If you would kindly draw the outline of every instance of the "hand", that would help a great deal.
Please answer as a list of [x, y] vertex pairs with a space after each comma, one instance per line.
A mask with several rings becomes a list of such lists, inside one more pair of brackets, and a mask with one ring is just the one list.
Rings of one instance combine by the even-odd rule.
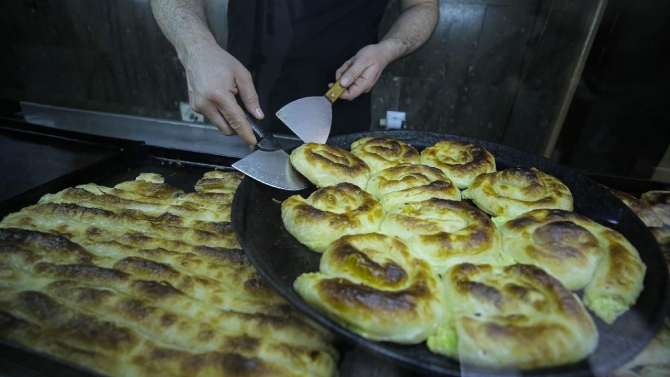
[[215, 43], [205, 42], [198, 45], [190, 47], [183, 62], [186, 70], [189, 100], [191, 106], [194, 111], [207, 117], [224, 135], [229, 136], [237, 133], [247, 145], [255, 145], [257, 141], [241, 107], [236, 102], [235, 95], [239, 95], [248, 112], [261, 120], [264, 116], [260, 108], [258, 97], [250, 73], [241, 63]]
[[336, 78], [343, 86], [347, 88], [340, 97], [341, 99], [352, 100], [364, 93], [368, 93], [372, 88], [379, 78], [382, 72], [391, 60], [388, 52], [382, 44], [374, 44], [362, 48], [355, 56], [344, 63], [336, 72]]

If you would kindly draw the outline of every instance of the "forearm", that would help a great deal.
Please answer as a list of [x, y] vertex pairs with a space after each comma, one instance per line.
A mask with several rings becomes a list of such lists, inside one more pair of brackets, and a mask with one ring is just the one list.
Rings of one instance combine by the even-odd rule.
[[437, 24], [439, 17], [439, 5], [437, 0], [402, 0], [402, 11], [399, 17], [388, 32], [379, 43], [387, 54], [387, 59], [389, 62], [394, 61], [414, 51], [424, 44], [431, 36]]
[[150, 2], [153, 13], [161, 29], [167, 38], [173, 45], [176, 49], [180, 60], [185, 65], [188, 58], [188, 52], [190, 48], [202, 43], [216, 43], [214, 38], [207, 24], [204, 8], [204, 0], [151, 0]]

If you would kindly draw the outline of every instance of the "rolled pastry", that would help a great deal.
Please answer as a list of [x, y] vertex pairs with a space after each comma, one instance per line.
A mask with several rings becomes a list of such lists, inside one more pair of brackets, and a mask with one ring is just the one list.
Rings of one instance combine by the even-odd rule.
[[438, 276], [427, 262], [412, 256], [407, 247], [401, 240], [376, 233], [345, 236], [332, 243], [321, 259], [320, 272], [303, 274], [296, 279], [293, 287], [307, 302], [346, 327], [369, 339], [407, 344], [414, 344], [424, 341], [435, 329], [445, 310], [442, 284]]
[[633, 305], [643, 288], [643, 283], [646, 267], [640, 258], [636, 249], [619, 233], [576, 213], [562, 210], [548, 210], [542, 209], [528, 212], [504, 224], [499, 228], [503, 238], [504, 253], [519, 263], [531, 264], [541, 268], [559, 280], [567, 288], [571, 290], [585, 289], [584, 303], [607, 323], [611, 323]]
[[365, 188], [370, 175], [370, 169], [365, 162], [355, 155], [343, 149], [324, 144], [310, 143], [305, 143], [297, 148], [291, 153], [290, 158], [291, 164], [303, 175], [314, 184], [318, 187], [324, 187], [334, 185], [343, 182], [348, 182], [356, 185], [361, 188]]
[[448, 305], [446, 317], [434, 335], [428, 337], [428, 347], [434, 352], [446, 355], [466, 363], [496, 368], [508, 368], [529, 369], [562, 365], [578, 361], [586, 357], [597, 347], [598, 333], [594, 323], [577, 296], [568, 291], [562, 284], [538, 267], [520, 264], [502, 267], [464, 263], [454, 266], [443, 277]]
[[298, 195], [291, 196], [282, 203], [282, 219], [286, 230], [290, 233], [300, 242], [317, 252], [324, 252], [330, 243], [344, 235], [377, 231], [383, 218], [383, 210], [381, 204], [372, 196], [355, 185], [350, 183], [342, 183], [322, 188], [314, 192], [306, 200]]
[[559, 179], [533, 168], [529, 169], [523, 168], [512, 168], [501, 171], [479, 175], [469, 188], [461, 193], [464, 199], [470, 199], [481, 209], [492, 216], [499, 217], [495, 222], [503, 222], [534, 209], [556, 209], [573, 210], [573, 199], [570, 190]]
[[500, 234], [490, 219], [478, 209], [463, 202], [440, 199], [431, 199], [425, 201], [408, 203], [398, 206], [387, 213], [381, 225], [381, 232], [385, 234], [398, 237], [406, 241], [415, 255], [426, 260], [440, 273], [453, 265], [465, 262], [503, 264], [501, 257], [501, 245]]
[[421, 163], [426, 165], [433, 166], [441, 170], [456, 184], [459, 189], [466, 189], [479, 174], [494, 172], [496, 168], [495, 160], [492, 154], [483, 147], [475, 144], [463, 142], [449, 141], [441, 141], [436, 144], [421, 151]]
[[373, 174], [368, 182], [366, 190], [381, 202], [382, 206], [387, 210], [397, 205], [417, 201], [421, 201], [433, 198], [460, 200], [461, 195], [459, 190], [445, 174], [438, 169], [424, 165], [412, 165], [405, 164], [385, 169]]
[[411, 146], [399, 140], [388, 137], [364, 137], [352, 143], [351, 148], [351, 152], [367, 163], [373, 173], [384, 169], [402, 164], [419, 164], [419, 154], [417, 150]]

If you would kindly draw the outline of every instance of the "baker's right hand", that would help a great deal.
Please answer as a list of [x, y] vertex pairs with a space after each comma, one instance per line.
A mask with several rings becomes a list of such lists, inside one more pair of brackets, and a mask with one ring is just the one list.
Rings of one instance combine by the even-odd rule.
[[226, 136], [237, 134], [249, 146], [255, 145], [257, 141], [243, 111], [236, 101], [235, 96], [239, 95], [248, 112], [258, 119], [262, 119], [264, 116], [259, 104], [259, 100], [250, 73], [240, 62], [214, 42], [204, 42], [195, 46], [190, 47], [186, 57], [183, 61], [186, 72], [189, 98], [190, 105], [194, 111], [205, 116]]

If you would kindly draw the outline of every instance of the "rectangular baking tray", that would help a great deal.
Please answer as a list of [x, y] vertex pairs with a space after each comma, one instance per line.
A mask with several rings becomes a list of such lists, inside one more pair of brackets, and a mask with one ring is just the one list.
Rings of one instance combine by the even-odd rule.
[[[195, 183], [206, 172], [214, 170], [234, 170], [229, 166], [238, 159], [229, 157], [148, 146], [140, 142], [91, 135], [42, 127], [19, 121], [2, 119], [0, 123], [0, 140], [20, 140], [22, 148], [20, 157], [30, 158], [40, 152], [50, 150], [50, 155], [37, 157], [42, 160], [46, 158], [76, 158], [83, 156], [89, 160], [69, 166], [62, 164], [57, 174], [40, 177], [39, 182], [23, 186], [24, 191], [12, 196], [4, 201], [0, 200], [0, 219], [27, 206], [35, 204], [45, 194], [57, 192], [66, 188], [88, 183], [94, 183], [111, 187], [125, 181], [133, 180], [141, 173], [148, 172], [160, 174], [165, 178], [165, 182], [186, 192], [193, 192]], [[86, 368], [28, 348], [0, 340], [0, 376], [97, 376], [101, 375]], [[40, 174], [40, 170], [34, 170], [31, 174]], [[38, 163], [34, 157], [31, 163]]]

